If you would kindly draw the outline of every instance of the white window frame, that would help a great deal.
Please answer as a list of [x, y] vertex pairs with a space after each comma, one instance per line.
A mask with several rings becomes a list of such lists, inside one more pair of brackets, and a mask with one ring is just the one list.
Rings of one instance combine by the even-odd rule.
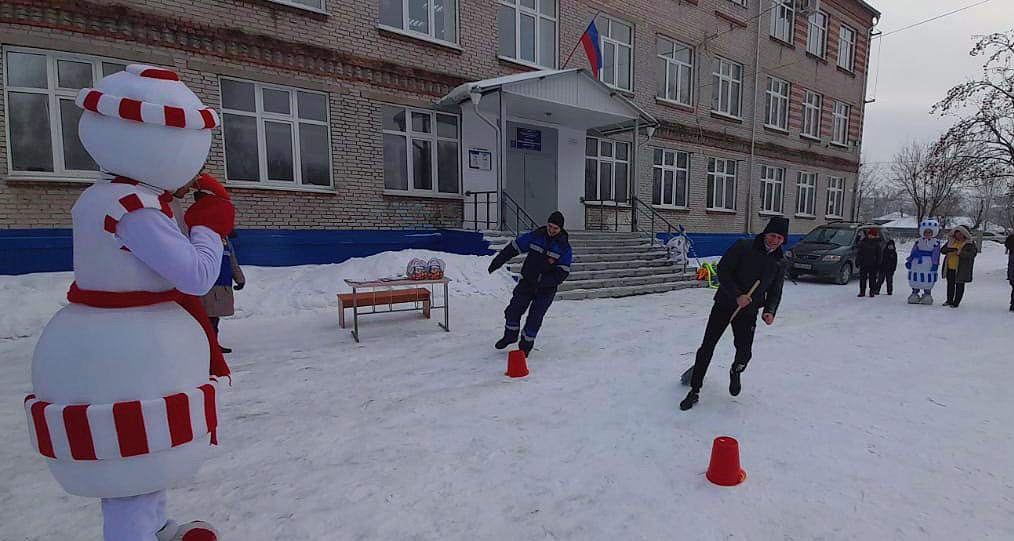
[[[663, 85], [661, 92], [656, 92], [656, 97], [665, 101], [693, 108], [694, 92], [694, 66], [696, 62], [695, 49], [690, 45], [659, 35], [656, 40], [671, 45], [670, 51], [671, 57], [660, 54], [657, 55], [665, 67], [665, 74], [662, 81]], [[689, 70], [690, 87], [688, 93], [688, 99], [684, 101], [680, 100], [682, 75]], [[676, 51], [689, 50], [690, 64], [676, 59]], [[671, 77], [673, 68], [676, 72], [676, 80], [675, 96], [669, 95]]]
[[[405, 137], [408, 181], [408, 189], [388, 188], [385, 182], [384, 189], [386, 193], [435, 197], [456, 198], [462, 194], [463, 179], [461, 163], [461, 119], [459, 115], [442, 111], [436, 111], [395, 104], [385, 103], [381, 106], [406, 111], [405, 132], [383, 128], [382, 133]], [[439, 156], [438, 149], [440, 141], [457, 143], [458, 158], [456, 162], [458, 185], [457, 192], [445, 192], [439, 191]], [[430, 142], [431, 156], [431, 189], [416, 188], [414, 184], [414, 154], [412, 144], [413, 140], [424, 140]], [[457, 137], [453, 138], [438, 135], [437, 115], [455, 117]], [[412, 113], [429, 114], [431, 129], [430, 133], [414, 132], [412, 124]]]
[[748, 0], [729, 0], [733, 3], [740, 6], [744, 7], [748, 7]]
[[[656, 192], [656, 187], [652, 185], [652, 196], [653, 206], [674, 209], [689, 209], [690, 168], [690, 152], [661, 148], [655, 148], [653, 154], [653, 184], [656, 170], [658, 171], [660, 180], [657, 192], [659, 203], [654, 203]], [[665, 176], [667, 172], [672, 174], [673, 187], [671, 201], [664, 200], [664, 190]], [[679, 180], [681, 172], [684, 179], [684, 186], [682, 195], [683, 205], [677, 205]], [[655, 157], [661, 152], [661, 163], [655, 163]], [[679, 166], [681, 156], [686, 164], [683, 168]], [[671, 155], [671, 165], [666, 163]]]
[[455, 11], [454, 15], [455, 27], [455, 35], [453, 40], [448, 40], [441, 38], [435, 37], [436, 7], [436, 3], [431, 0], [428, 3], [428, 26], [429, 32], [425, 33], [416, 31], [410, 29], [409, 20], [409, 2], [412, 0], [396, 0], [402, 2], [402, 23], [400, 27], [392, 26], [382, 22], [377, 26], [383, 29], [415, 38], [431, 41], [439, 44], [459, 48], [460, 36], [460, 5], [462, 0], [455, 0]]
[[310, 6], [291, 0], [269, 0], [270, 2], [306, 10], [319, 13], [327, 14], [326, 7], [326, 0], [320, 0], [321, 6], [320, 8]]
[[796, 216], [811, 217], [815, 217], [816, 190], [817, 182], [817, 173], [812, 172], [800, 171], [797, 178]]
[[819, 141], [821, 136], [821, 129], [823, 96], [810, 90], [806, 90], [802, 104], [801, 137], [814, 139]]
[[[841, 23], [839, 35], [839, 45], [837, 66], [849, 72], [854, 72], [854, 64], [857, 39], [858, 32], [854, 28]], [[846, 31], [851, 35], [851, 39], [846, 39]]]
[[835, 100], [833, 108], [833, 115], [832, 143], [836, 145], [847, 147], [849, 146], [849, 128], [851, 109], [851, 105], [843, 101]]
[[[219, 96], [223, 95], [221, 85], [224, 80], [254, 85], [255, 108], [254, 112], [226, 108], [223, 101], [220, 113], [222, 119], [223, 159], [227, 185], [257, 188], [283, 188], [296, 191], [333, 191], [334, 179], [332, 156], [331, 131], [330, 100], [327, 93], [303, 88], [266, 83], [233, 77], [219, 76]], [[257, 123], [258, 167], [260, 180], [254, 181], [228, 179], [228, 143], [225, 133], [225, 114], [255, 118]], [[328, 158], [328, 185], [303, 184], [299, 128], [300, 124], [324, 126], [327, 138]], [[268, 169], [267, 144], [264, 125], [265, 121], [287, 123], [291, 126], [293, 159], [293, 181], [268, 179]], [[299, 92], [323, 96], [325, 100], [325, 121], [300, 118], [298, 111], [298, 96]], [[285, 91], [289, 93], [290, 103], [290, 114], [266, 112], [263, 107], [263, 89]]]
[[[556, 0], [555, 12], [552, 16], [544, 14], [540, 11], [542, 0], [534, 0], [535, 4], [534, 9], [521, 5], [521, 0], [498, 0], [497, 6], [504, 6], [514, 10], [514, 56], [503, 55], [499, 50], [499, 37], [496, 43], [499, 58], [535, 68], [541, 68], [556, 69], [559, 59], [559, 45], [560, 35], [559, 12], [560, 7], [559, 0]], [[521, 32], [521, 18], [522, 14], [535, 18], [534, 44], [535, 62], [520, 58]], [[540, 21], [544, 19], [553, 22], [555, 30], [554, 56], [551, 64], [540, 63], [541, 45]], [[500, 31], [499, 24], [496, 31]]]
[[828, 177], [828, 186], [826, 212], [826, 218], [843, 218], [844, 205], [845, 177]]
[[772, 7], [771, 14], [770, 35], [774, 38], [789, 44], [793, 43], [795, 12], [795, 0], [771, 0]]
[[[57, 63], [61, 60], [92, 64], [92, 87], [102, 79], [102, 63], [107, 63], [122, 66], [130, 65], [129, 61], [93, 55], [88, 55], [51, 50], [20, 47], [4, 47], [0, 52], [3, 56], [4, 76], [2, 82], [4, 89], [4, 114], [3, 118], [6, 132], [7, 174], [13, 178], [19, 178], [92, 181], [105, 175], [100, 171], [66, 169], [65, 164], [62, 125], [60, 114], [60, 101], [68, 99], [73, 102], [81, 89], [62, 89], [58, 86]], [[48, 95], [48, 102], [53, 171], [14, 171], [13, 142], [10, 117], [10, 100], [8, 95], [13, 92]], [[19, 53], [46, 56], [47, 89], [11, 86], [6, 84], [8, 75], [7, 53]]]
[[[712, 112], [737, 119], [742, 119], [742, 111], [743, 65], [739, 63], [716, 55], [713, 65]], [[723, 110], [721, 104], [723, 98], [728, 100], [729, 110]], [[733, 73], [738, 66], [739, 78], [734, 78]], [[736, 114], [731, 111], [734, 102], [737, 110]], [[723, 88], [727, 88], [729, 92], [723, 92]], [[733, 98], [733, 92], [735, 92], [735, 102]]]
[[[602, 138], [586, 137], [586, 142], [596, 141], [596, 156], [587, 155], [587, 145], [585, 152], [585, 165], [587, 169], [587, 160], [595, 161], [596, 189], [595, 198], [589, 198], [587, 192], [587, 186], [585, 186], [585, 200], [589, 202], [605, 202], [628, 203], [631, 193], [630, 189], [631, 165], [631, 147], [629, 142], [611, 140]], [[611, 163], [610, 169], [612, 177], [611, 181], [612, 195], [610, 199], [602, 199], [601, 188], [601, 163]], [[617, 188], [620, 182], [624, 183], [627, 200], [621, 201], [616, 200]], [[617, 179], [617, 163], [626, 164], [626, 179]], [[625, 146], [627, 150], [627, 159], [616, 159], [618, 146]], [[607, 156], [603, 154], [603, 143], [612, 144], [612, 156]]]
[[[711, 211], [728, 212], [735, 212], [738, 187], [737, 183], [738, 165], [738, 160], [710, 157], [707, 176], [708, 188], [711, 192], [706, 203], [706, 209]], [[730, 181], [733, 185], [732, 202], [726, 201], [727, 186]], [[719, 164], [722, 164], [722, 171], [719, 171]], [[716, 189], [720, 183], [722, 190]], [[732, 172], [728, 172], [731, 166]]]
[[[614, 68], [613, 72], [614, 80], [609, 82], [605, 78], [606, 72], [605, 68], [599, 70], [599, 79], [611, 88], [632, 92], [634, 79], [634, 66], [635, 62], [633, 45], [635, 38], [635, 29], [634, 25], [617, 18], [606, 15], [599, 15], [596, 19], [596, 25], [600, 38], [600, 47], [605, 60], [607, 47], [613, 49]], [[622, 86], [618, 84], [619, 78], [618, 61], [620, 50], [627, 49], [630, 61], [628, 67], [628, 86]], [[630, 43], [625, 43], [611, 36], [614, 23], [630, 28]]]
[[784, 211], [784, 194], [785, 176], [786, 172], [785, 168], [763, 165], [761, 165], [760, 188], [760, 212], [766, 214], [771, 214], [782, 215]]
[[823, 11], [817, 11], [810, 15], [808, 19], [808, 32], [806, 50], [809, 53], [822, 59], [826, 59], [829, 16]]
[[783, 131], [788, 131], [788, 125], [791, 91], [791, 83], [774, 77], [768, 76], [766, 94], [765, 127]]

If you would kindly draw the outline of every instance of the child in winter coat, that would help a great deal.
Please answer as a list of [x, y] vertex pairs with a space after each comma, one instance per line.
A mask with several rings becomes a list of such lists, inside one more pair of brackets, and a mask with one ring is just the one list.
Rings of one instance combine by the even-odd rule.
[[875, 291], [878, 295], [882, 286], [886, 283], [886, 295], [893, 295], [893, 277], [896, 270], [898, 261], [895, 241], [892, 239], [888, 239], [885, 244], [876, 284]]
[[[224, 248], [219, 275], [213, 287], [201, 299], [202, 304], [212, 324], [215, 334], [218, 335], [220, 318], [234, 315], [234, 296], [233, 291], [240, 291], [245, 285], [245, 277], [237, 259], [236, 254], [230, 239], [235, 237], [235, 231], [222, 239]], [[219, 345], [222, 354], [232, 353], [232, 349]], [[194, 194], [195, 201], [204, 196], [204, 192], [199, 191]]]
[[916, 304], [933, 305], [933, 300], [931, 292], [938, 278], [941, 247], [941, 242], [935, 237], [939, 234], [940, 226], [936, 219], [928, 219], [921, 222], [919, 228], [922, 237], [913, 244], [912, 250], [906, 261], [905, 265], [908, 270], [908, 278], [912, 293], [908, 299], [908, 304]]
[[944, 306], [958, 307], [964, 295], [965, 284], [972, 282], [974, 260], [978, 251], [969, 231], [963, 226], [958, 226], [954, 230], [948, 243], [941, 248], [941, 253], [946, 254], [945, 261], [945, 275], [947, 283], [947, 300]]
[[[512, 298], [505, 312], [505, 335], [494, 345], [498, 349], [503, 349], [518, 341], [519, 332], [521, 336], [519, 347], [526, 355], [530, 354], [544, 317], [554, 299], [558, 286], [569, 276], [572, 259], [572, 250], [569, 244], [567, 232], [563, 229], [564, 217], [558, 210], [550, 215], [547, 225], [520, 236], [505, 247], [494, 259], [487, 270], [492, 273], [521, 252], [528, 252], [521, 270], [521, 278], [514, 290]], [[521, 318], [527, 310], [528, 314], [522, 334]]]
[[876, 296], [878, 288], [877, 283], [882, 257], [883, 243], [877, 228], [869, 228], [866, 233], [866, 237], [861, 240], [858, 245], [857, 262], [860, 273], [860, 289], [858, 297], [866, 297], [867, 282], [869, 282], [871, 298]]

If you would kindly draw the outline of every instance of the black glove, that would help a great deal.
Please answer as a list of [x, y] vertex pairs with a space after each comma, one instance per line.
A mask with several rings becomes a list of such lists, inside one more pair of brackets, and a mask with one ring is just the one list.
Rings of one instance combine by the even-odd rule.
[[241, 283], [238, 283], [233, 286], [233, 288], [235, 291], [239, 291], [243, 289], [245, 286], [245, 282]]
[[493, 274], [497, 269], [498, 271], [499, 265], [497, 265], [496, 261], [492, 261], [487, 270], [489, 274]]

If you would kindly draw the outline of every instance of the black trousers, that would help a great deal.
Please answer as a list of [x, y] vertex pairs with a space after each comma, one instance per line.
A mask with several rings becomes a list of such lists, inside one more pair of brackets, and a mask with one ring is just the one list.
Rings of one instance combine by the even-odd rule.
[[867, 289], [867, 282], [869, 282], [871, 292], [877, 292], [878, 271], [874, 268], [860, 267], [859, 277], [860, 283], [860, 292], [865, 293]]
[[217, 335], [219, 331], [219, 327], [220, 319], [219, 317], [209, 317], [209, 319], [216, 334]]
[[952, 270], [948, 269], [946, 272], [947, 290], [947, 302], [952, 305], [956, 306], [959, 305], [963, 297], [965, 288], [965, 284], [957, 281], [956, 270]]
[[893, 294], [893, 281], [894, 271], [880, 270], [877, 277], [877, 283], [873, 288], [875, 293], [879, 295], [883, 285], [886, 284], [886, 292], [889, 294]]
[[[730, 323], [730, 318], [738, 307], [734, 304], [728, 304], [715, 301], [709, 317], [702, 344], [697, 351], [695, 363], [691, 380], [691, 386], [694, 390], [698, 390], [702, 387], [704, 378], [713, 356], [715, 348], [726, 328]], [[752, 347], [759, 308], [752, 305], [741, 310], [731, 324], [734, 336], [734, 343], [736, 350], [734, 364], [745, 366], [752, 357]]]
[[521, 317], [528, 312], [524, 327], [523, 336], [530, 341], [534, 341], [541, 327], [544, 317], [555, 297], [556, 288], [540, 288], [528, 281], [522, 279], [514, 289], [512, 298], [505, 311], [506, 329], [510, 331], [517, 331], [521, 329]]
[[1012, 289], [1011, 296], [1011, 307], [1014, 307], [1014, 281], [1011, 281], [1010, 284]]

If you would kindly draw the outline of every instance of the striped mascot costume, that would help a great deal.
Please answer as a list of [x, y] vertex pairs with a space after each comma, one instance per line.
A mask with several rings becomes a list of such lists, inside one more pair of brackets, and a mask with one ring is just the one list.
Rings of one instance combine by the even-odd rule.
[[918, 304], [933, 305], [933, 299], [930, 293], [938, 280], [941, 249], [941, 241], [936, 238], [940, 230], [940, 223], [934, 219], [925, 219], [919, 225], [920, 238], [914, 243], [910, 254], [906, 261], [905, 265], [908, 270], [908, 278], [912, 293], [908, 299], [908, 304]]
[[[224, 238], [234, 227], [235, 211], [223, 186], [206, 174], [196, 178], [206, 160], [218, 118], [171, 70], [133, 64], [80, 92], [76, 104], [84, 110], [78, 128], [81, 143], [107, 176], [84, 191], [72, 209], [74, 277], [68, 296], [70, 304], [59, 310], [46, 326], [34, 351], [32, 369], [33, 393], [24, 400], [31, 440], [66, 493], [101, 499], [104, 541], [216, 541], [218, 535], [209, 524], [197, 521], [181, 525], [166, 518], [166, 490], [193, 477], [216, 441], [218, 378], [230, 374], [199, 298], [215, 284], [222, 258]], [[196, 181], [198, 189], [211, 191], [183, 215], [190, 234], [183, 235], [170, 207], [174, 192]], [[95, 538], [78, 532], [73, 538]]]

